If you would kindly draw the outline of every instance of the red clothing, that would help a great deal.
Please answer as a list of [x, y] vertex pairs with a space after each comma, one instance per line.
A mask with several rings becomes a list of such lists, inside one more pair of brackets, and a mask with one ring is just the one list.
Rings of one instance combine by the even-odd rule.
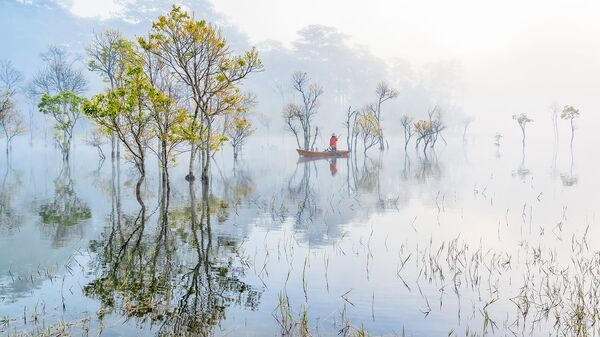
[[330, 168], [331, 175], [334, 176], [337, 172], [337, 167], [335, 159], [332, 161], [331, 161], [329, 166]]
[[329, 144], [330, 147], [334, 149], [338, 148], [337, 147], [337, 143], [338, 139], [336, 136], [332, 136], [330, 139]]

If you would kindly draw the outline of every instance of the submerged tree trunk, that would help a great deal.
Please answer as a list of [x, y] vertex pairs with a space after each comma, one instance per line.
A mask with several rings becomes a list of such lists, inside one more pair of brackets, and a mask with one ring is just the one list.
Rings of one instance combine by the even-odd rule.
[[143, 205], [143, 199], [141, 193], [141, 189], [145, 176], [143, 175], [141, 175], [138, 180], [136, 184], [136, 198], [140, 205]]
[[8, 158], [10, 146], [9, 136], [7, 131], [6, 127], [2, 128], [4, 129], [5, 137], [7, 139], [6, 144], [6, 154], [7, 158]]
[[203, 184], [207, 184], [209, 179], [210, 162], [211, 154], [211, 144], [212, 124], [212, 120], [207, 119], [210, 117], [206, 116], [207, 123], [207, 129], [205, 143], [202, 150], [203, 152], [203, 159], [201, 179]]
[[570, 143], [571, 149], [572, 149], [574, 137], [574, 129], [573, 118], [571, 118], [570, 121], [571, 129], [572, 133]]
[[205, 150], [204, 161], [202, 168], [202, 173], [201, 177], [203, 184], [207, 184], [209, 180], [210, 162], [210, 150]]
[[161, 156], [160, 161], [161, 159], [162, 183], [165, 188], [166, 188], [168, 194], [170, 190], [170, 183], [168, 162], [167, 145], [165, 140], [163, 139], [161, 143]]
[[239, 146], [235, 145], [232, 145], [233, 149], [233, 154], [234, 160], [235, 162], [238, 158], [238, 156]]
[[194, 174], [196, 157], [197, 146], [193, 141], [191, 144], [190, 157], [189, 162], [188, 173], [185, 178], [189, 181], [193, 181], [195, 178]]
[[304, 133], [304, 150], [310, 150], [310, 130], [305, 128]]
[[111, 159], [115, 160], [114, 159], [116, 155], [116, 145], [115, 136], [113, 135], [112, 134], [110, 138], [111, 144]]

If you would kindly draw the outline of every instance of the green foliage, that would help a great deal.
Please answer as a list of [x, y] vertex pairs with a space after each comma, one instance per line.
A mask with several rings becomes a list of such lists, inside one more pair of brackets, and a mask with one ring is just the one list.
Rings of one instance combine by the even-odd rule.
[[523, 113], [519, 114], [514, 114], [512, 117], [513, 120], [517, 121], [521, 128], [524, 128], [528, 123], [533, 122], [533, 119], [530, 119], [526, 113]]
[[43, 224], [50, 225], [56, 225], [65, 227], [69, 227], [80, 223], [85, 220], [90, 219], [92, 215], [90, 207], [82, 200], [77, 196], [70, 174], [70, 170], [68, 166], [63, 168], [60, 175], [54, 182], [54, 196], [52, 200], [41, 205], [39, 213]]
[[[160, 325], [159, 335], [194, 335], [209, 336], [219, 322], [224, 319], [227, 306], [238, 303], [254, 309], [258, 304], [260, 292], [242, 281], [246, 269], [231, 257], [237, 248], [237, 242], [217, 236], [210, 232], [210, 217], [225, 218], [229, 207], [222, 199], [210, 197], [192, 205], [170, 209], [161, 209], [158, 223], [153, 223], [142, 208], [138, 215], [123, 215], [124, 226], [108, 226], [107, 231], [98, 242], [92, 242], [90, 250], [96, 252], [95, 258], [101, 273], [83, 288], [85, 296], [99, 299], [102, 304], [101, 312], [117, 311], [127, 319], [137, 317], [150, 320]], [[209, 219], [201, 224], [195, 219]]]
[[124, 144], [126, 149], [133, 157], [135, 163], [142, 174], [144, 173], [144, 161], [147, 144], [153, 137], [152, 129], [150, 123], [155, 109], [171, 109], [172, 99], [152, 86], [148, 77], [144, 72], [141, 66], [130, 66], [123, 77], [123, 85], [104, 94], [98, 94], [84, 104], [83, 109], [85, 115], [108, 133], [116, 135]]
[[86, 50], [89, 57], [87, 64], [89, 70], [99, 73], [105, 82], [109, 82], [112, 90], [119, 85], [120, 80], [125, 73], [127, 69], [128, 60], [131, 60], [134, 55], [133, 50], [134, 50], [132, 42], [124, 38], [121, 32], [116, 30], [108, 29], [100, 33], [94, 35], [94, 41]]
[[195, 107], [189, 113], [190, 119], [182, 118], [180, 124], [174, 127], [175, 134], [191, 142], [193, 146], [197, 145], [208, 154], [220, 149], [227, 139], [224, 135], [214, 131], [213, 124], [217, 117], [230, 114], [248, 112], [249, 96], [240, 91], [239, 84], [249, 73], [262, 69], [262, 65], [256, 49], [252, 48], [241, 55], [233, 55], [226, 40], [217, 27], [202, 20], [197, 21], [178, 6], [174, 6], [167, 15], [160, 16], [152, 25], [152, 29], [147, 38], [138, 37], [138, 42], [142, 49], [157, 56], [178, 78], [186, 87], [192, 95]]
[[[94, 36], [94, 41], [87, 51], [90, 58], [88, 65], [90, 70], [100, 73], [111, 85], [108, 91], [94, 96], [83, 105], [84, 114], [106, 133], [117, 136], [133, 159], [140, 171], [144, 170], [144, 150], [149, 149], [158, 155], [163, 167], [174, 158], [169, 154], [178, 144], [186, 142], [191, 145], [190, 173], [198, 150], [206, 157], [219, 150], [230, 137], [220, 128], [225, 122], [216, 119], [233, 114], [248, 113], [251, 100], [240, 88], [241, 81], [250, 73], [262, 69], [262, 64], [254, 47], [238, 56], [232, 53], [225, 38], [217, 27], [202, 20], [197, 21], [180, 7], [174, 5], [170, 12], [156, 20], [147, 36], [138, 38], [136, 44], [123, 38], [121, 32], [108, 30]], [[204, 161], [203, 173], [205, 177], [210, 161]]]
[[225, 125], [225, 133], [232, 145], [234, 150], [234, 158], [237, 158], [238, 152], [245, 143], [248, 138], [255, 132], [255, 128], [252, 125], [249, 119], [244, 114], [240, 113], [236, 113], [233, 118], [228, 119]]
[[54, 129], [55, 129], [54, 137], [63, 151], [69, 152], [71, 140], [73, 136], [73, 130], [79, 118], [80, 118], [82, 106], [85, 101], [86, 100], [75, 93], [71, 91], [62, 91], [55, 95], [51, 95], [45, 92], [41, 97], [38, 105], [39, 111], [47, 115], [51, 115], [55, 121]]
[[579, 110], [570, 105], [566, 105], [563, 109], [561, 113], [561, 119], [566, 120], [572, 120], [580, 117], [580, 114]]

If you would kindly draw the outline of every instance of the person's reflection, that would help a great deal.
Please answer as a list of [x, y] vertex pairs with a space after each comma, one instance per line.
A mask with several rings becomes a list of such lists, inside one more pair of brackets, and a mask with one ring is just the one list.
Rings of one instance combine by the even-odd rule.
[[332, 176], [335, 176], [337, 172], [337, 159], [335, 158], [331, 158], [329, 162], [329, 168]]

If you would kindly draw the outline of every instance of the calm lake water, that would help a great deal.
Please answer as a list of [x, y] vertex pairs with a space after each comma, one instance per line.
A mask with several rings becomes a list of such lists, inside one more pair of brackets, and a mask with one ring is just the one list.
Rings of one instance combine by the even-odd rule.
[[368, 158], [299, 161], [291, 143], [278, 146], [279, 139], [255, 141], [234, 166], [228, 151], [215, 157], [210, 188], [204, 194], [200, 183], [191, 186], [184, 180], [187, 158], [182, 157], [173, 171], [170, 194], [164, 193], [155, 167], [145, 179], [141, 204], [135, 197], [136, 174], [124, 158], [117, 165], [108, 158], [100, 166], [95, 150], [77, 143], [68, 166], [50, 142], [30, 146], [25, 139], [15, 145], [9, 159], [0, 157], [0, 335], [39, 334], [48, 329], [77, 335], [126, 336], [140, 335], [295, 336], [307, 332], [314, 336], [354, 335], [363, 329], [372, 335], [400, 336], [567, 335], [598, 335], [600, 268], [597, 189], [600, 181], [592, 149], [594, 134], [576, 135], [573, 154], [564, 139], [558, 147], [545, 136], [533, 137], [522, 154], [519, 139], [506, 140], [497, 148], [489, 134], [472, 136], [465, 144], [460, 137], [448, 137], [448, 146], [441, 143], [426, 158], [410, 146], [407, 156], [400, 145], [381, 153], [372, 150]]

